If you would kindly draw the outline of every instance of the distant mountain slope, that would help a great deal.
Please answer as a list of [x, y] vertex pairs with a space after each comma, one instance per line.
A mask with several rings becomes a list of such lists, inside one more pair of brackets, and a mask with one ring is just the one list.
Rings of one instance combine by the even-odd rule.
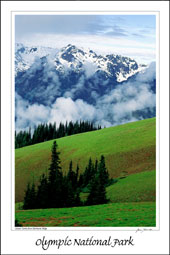
[[57, 50], [49, 47], [45, 47], [41, 46], [37, 47], [32, 47], [24, 46], [24, 45], [20, 43], [16, 43], [15, 46], [15, 76], [16, 74], [16, 77], [19, 72], [23, 72], [29, 69], [31, 66], [36, 60], [36, 59], [51, 55], [51, 57], [55, 55], [53, 54], [56, 54]]
[[[61, 159], [63, 170], [67, 171], [70, 160], [73, 160], [73, 167], [75, 168], [77, 163], [78, 163], [82, 172], [87, 164], [90, 156], [93, 160], [97, 158], [99, 159], [102, 154], [105, 156], [108, 169], [111, 177], [120, 177], [125, 171], [127, 175], [155, 169], [156, 145], [156, 133], [155, 118], [152, 118], [122, 125], [91, 132], [71, 136], [58, 139], [57, 142], [59, 147], [59, 151], [61, 151]], [[48, 171], [50, 161], [52, 141], [45, 142], [15, 150], [15, 168], [16, 202], [22, 201], [23, 199], [25, 189], [28, 181], [34, 181], [37, 183], [41, 174]]]
[[97, 54], [90, 49], [81, 49], [69, 44], [61, 49], [56, 49], [44, 47], [27, 47], [21, 44], [17, 44], [15, 55], [15, 69], [16, 73], [15, 80], [15, 126], [17, 131], [27, 129], [30, 127], [33, 129], [35, 125], [46, 122], [52, 122], [56, 121], [57, 126], [60, 122], [85, 120], [91, 121], [96, 125], [106, 126], [107, 127], [157, 116], [156, 115], [156, 66], [155, 61], [148, 66], [140, 65], [134, 60], [128, 57], [112, 54], [103, 56]]
[[82, 50], [73, 45], [69, 44], [69, 45], [59, 50], [50, 48], [40, 47], [24, 47], [22, 44], [22, 48], [16, 47], [15, 60], [15, 68], [16, 72], [15, 85], [16, 92], [31, 103], [37, 103], [45, 105], [49, 105], [55, 102], [56, 98], [61, 97], [70, 97], [74, 99], [82, 99], [91, 104], [95, 104], [96, 100], [96, 96], [102, 96], [108, 93], [119, 84], [143, 70], [146, 69], [146, 66], [138, 65], [136, 61], [130, 58], [113, 54], [104, 56], [98, 55], [91, 50]]
[[16, 44], [15, 51], [15, 65], [16, 75], [21, 72], [30, 68], [37, 58], [50, 57], [51, 63], [59, 73], [66, 75], [68, 74], [68, 69], [69, 69], [78, 73], [86, 73], [87, 78], [91, 76], [96, 72], [104, 72], [106, 77], [116, 77], [116, 82], [121, 82], [125, 80], [129, 77], [142, 70], [147, 67], [144, 65], [138, 65], [136, 61], [133, 59], [119, 55], [112, 54], [103, 56], [102, 55], [98, 55], [93, 51], [89, 49], [82, 49], [78, 48], [74, 45], [70, 44], [64, 47], [59, 50], [54, 48], [46, 47], [38, 46], [40, 47], [27, 47], [22, 44]]

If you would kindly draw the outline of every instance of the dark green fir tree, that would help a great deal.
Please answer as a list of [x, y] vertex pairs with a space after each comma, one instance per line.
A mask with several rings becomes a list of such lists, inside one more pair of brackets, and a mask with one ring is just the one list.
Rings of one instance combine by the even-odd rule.
[[49, 169], [48, 187], [49, 197], [48, 199], [49, 205], [47, 205], [51, 208], [55, 208], [62, 207], [62, 187], [63, 177], [60, 164], [60, 159], [59, 154], [60, 154], [57, 150], [57, 144], [55, 140], [53, 143], [52, 150], [51, 163]]
[[46, 174], [42, 174], [41, 179], [40, 177], [40, 181], [37, 192], [37, 196], [36, 200], [37, 208], [43, 208], [41, 209], [48, 208], [48, 203], [49, 205], [48, 200], [48, 181], [46, 176], [44, 175]]
[[28, 182], [27, 188], [25, 192], [24, 202], [23, 205], [23, 209], [35, 209], [36, 207], [36, 193], [35, 186], [34, 182], [30, 188], [30, 184]]
[[[90, 184], [90, 191], [89, 195], [87, 199], [87, 204], [90, 205], [104, 204], [108, 202], [108, 200], [106, 196], [106, 186], [109, 180], [109, 175], [107, 169], [106, 170], [105, 159], [103, 155], [102, 154], [100, 161], [99, 166], [94, 168], [97, 168], [97, 171], [95, 175], [94, 175]], [[96, 167], [97, 165], [97, 160], [95, 165]]]

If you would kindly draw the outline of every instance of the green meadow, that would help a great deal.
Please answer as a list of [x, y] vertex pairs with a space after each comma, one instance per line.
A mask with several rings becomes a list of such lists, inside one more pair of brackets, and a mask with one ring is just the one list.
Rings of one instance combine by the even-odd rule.
[[142, 227], [151, 227], [155, 226], [156, 219], [155, 216], [155, 202], [136, 202], [134, 203], [111, 203], [102, 205], [67, 208], [51, 209], [24, 210], [26, 211], [18, 210], [16, 212], [16, 217], [23, 227], [86, 227]]
[[[99, 159], [102, 153], [105, 157], [107, 167], [110, 177], [117, 178], [124, 174], [125, 171], [127, 175], [146, 171], [150, 171], [156, 168], [155, 159], [156, 130], [155, 123], [155, 118], [143, 120], [118, 126], [71, 136], [57, 139], [58, 148], [61, 153], [60, 156], [61, 159], [63, 172], [67, 172], [70, 160], [73, 160], [73, 168], [78, 163], [80, 167], [80, 171], [84, 171], [90, 157], [94, 160]], [[24, 197], [24, 193], [28, 181], [38, 183], [40, 175], [47, 172], [48, 170], [51, 158], [51, 148], [53, 140], [41, 143], [21, 148], [15, 150], [15, 196], [16, 202], [22, 202]]]
[[[132, 202], [155, 201], [156, 197], [156, 171], [154, 170], [152, 171], [147, 171], [130, 175], [125, 178], [119, 178], [117, 183], [111, 185], [106, 189], [107, 193], [107, 198], [109, 199], [111, 203], [128, 202]], [[82, 201], [85, 201], [88, 195], [88, 193], [81, 193], [81, 197]]]
[[[83, 172], [87, 164], [90, 157], [94, 160], [99, 159], [102, 154], [105, 156], [106, 164], [110, 177], [117, 179], [117, 182], [107, 187], [107, 198], [111, 201], [107, 204], [103, 205], [77, 207], [71, 208], [23, 210], [21, 208], [27, 183], [33, 181], [37, 184], [42, 173], [47, 173], [51, 158], [51, 148], [53, 140], [15, 150], [15, 185], [16, 207], [16, 217], [23, 226], [90, 226], [131, 227], [153, 227], [156, 223], [156, 207], [155, 209], [156, 192], [156, 119], [152, 118], [135, 122], [113, 127], [85, 133], [79, 134], [57, 139], [58, 148], [61, 153], [60, 156], [64, 174], [68, 171], [69, 160], [73, 160], [73, 168], [78, 163], [80, 167], [80, 171]], [[81, 193], [81, 199], [86, 200], [88, 193]]]

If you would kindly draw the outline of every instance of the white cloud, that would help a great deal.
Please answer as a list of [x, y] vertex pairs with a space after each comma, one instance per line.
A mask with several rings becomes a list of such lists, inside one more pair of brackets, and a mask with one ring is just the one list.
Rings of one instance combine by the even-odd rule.
[[143, 73], [139, 73], [137, 77], [137, 80], [141, 82], [148, 82], [152, 81], [155, 76], [156, 78], [156, 62], [151, 62], [149, 66], [149, 68], [145, 69], [145, 72], [143, 76]]
[[58, 125], [61, 121], [65, 123], [67, 121], [74, 121], [82, 119], [83, 120], [93, 120], [95, 116], [95, 110], [94, 106], [88, 104], [82, 100], [79, 99], [74, 102], [71, 98], [67, 98], [61, 97], [62, 98], [57, 98], [55, 103], [52, 105], [49, 120], [49, 122], [56, 122], [57, 124]]
[[24, 100], [16, 93], [15, 96], [15, 102], [16, 100], [15, 108], [15, 112], [16, 120], [15, 124], [17, 132], [19, 130], [28, 129], [28, 127], [30, 127], [34, 128], [35, 125], [45, 122], [49, 119], [48, 118], [50, 111], [49, 107], [43, 106], [45, 105], [40, 105], [36, 104], [30, 105], [28, 101]]
[[91, 62], [85, 61], [84, 65], [83, 66], [85, 70], [86, 77], [89, 78], [93, 75], [95, 74], [93, 73], [95, 73], [97, 69], [97, 65], [93, 62]]
[[24, 100], [16, 93], [16, 104], [15, 111], [16, 121], [15, 125], [17, 131], [25, 129], [27, 129], [30, 127], [34, 128], [34, 126], [41, 123], [56, 122], [57, 127], [61, 122], [65, 123], [67, 121], [87, 120], [92, 121], [95, 119], [96, 111], [95, 107], [91, 105], [88, 104], [82, 100], [79, 99], [74, 102], [71, 98], [65, 98], [63, 97], [57, 98], [55, 102], [51, 107], [42, 105], [34, 104], [30, 105], [28, 101]]
[[[108, 121], [113, 124], [119, 124], [124, 123], [128, 121], [133, 121], [142, 118], [142, 114], [137, 118], [134, 117], [134, 113], [137, 111], [145, 111], [148, 109], [153, 112], [156, 105], [156, 97], [153, 91], [152, 91], [149, 83], [146, 83], [146, 81], [151, 82], [151, 79], [155, 78], [155, 71], [154, 64], [151, 64], [149, 68], [145, 72], [144, 74], [138, 74], [133, 82], [127, 82], [122, 85], [118, 86], [109, 93], [109, 95], [105, 95], [97, 101], [97, 108], [101, 110], [104, 114], [104, 119]], [[146, 72], [146, 77], [145, 76]]]
[[[155, 76], [155, 65], [154, 63], [142, 74], [139, 73], [133, 81], [124, 83], [123, 85], [119, 85], [107, 94], [100, 97], [95, 91], [91, 92], [96, 101], [95, 105], [91, 105], [81, 99], [74, 100], [70, 97], [80, 89], [82, 89], [84, 84], [84, 75], [80, 78], [78, 83], [72, 88], [70, 92], [65, 93], [65, 97], [58, 97], [52, 105], [50, 103], [51, 98], [49, 98], [49, 105], [45, 106], [41, 104], [34, 104], [30, 105], [29, 101], [24, 100], [16, 93], [16, 130], [21, 130], [45, 122], [56, 122], [57, 126], [61, 122], [65, 123], [67, 121], [88, 120], [107, 127], [141, 119], [143, 118], [143, 114], [149, 111], [154, 113], [156, 104], [156, 94], [152, 91], [150, 83]], [[47, 95], [50, 95], [47, 86]], [[137, 115], [134, 113], [139, 112]]]

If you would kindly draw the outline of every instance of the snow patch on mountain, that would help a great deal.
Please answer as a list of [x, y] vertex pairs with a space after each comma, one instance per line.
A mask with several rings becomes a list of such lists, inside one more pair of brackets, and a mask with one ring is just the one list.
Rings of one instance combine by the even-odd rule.
[[16, 43], [15, 46], [15, 74], [16, 76], [18, 72], [22, 72], [28, 70], [34, 62], [35, 62], [36, 58], [41, 58], [45, 56], [49, 56], [52, 58], [54, 58], [55, 54], [56, 54], [57, 50], [49, 47], [35, 46], [37, 47], [27, 47], [20, 43]]
[[81, 73], [85, 72], [87, 78], [89, 78], [98, 72], [103, 72], [106, 78], [110, 78], [115, 77], [118, 83], [126, 80], [130, 77], [146, 68], [145, 66], [138, 65], [136, 61], [127, 57], [121, 57], [123, 56], [113, 54], [104, 56], [98, 55], [93, 51], [89, 49], [80, 49], [75, 46], [70, 44], [63, 48], [59, 50], [53, 48], [40, 46], [36, 47], [26, 47], [22, 44], [16, 44], [15, 55], [15, 73], [17, 76], [18, 72], [23, 72], [29, 69], [36, 60], [36, 58], [48, 57], [53, 65], [57, 71], [63, 75], [67, 76], [69, 71], [73, 71], [76, 73]]
[[131, 69], [131, 72], [127, 73], [122, 70], [121, 71], [120, 73], [116, 73], [117, 79], [118, 82], [120, 83], [127, 80], [128, 78], [136, 74], [137, 73], [141, 72], [145, 70], [147, 66], [140, 65], [139, 64], [138, 69], [135, 70]]

